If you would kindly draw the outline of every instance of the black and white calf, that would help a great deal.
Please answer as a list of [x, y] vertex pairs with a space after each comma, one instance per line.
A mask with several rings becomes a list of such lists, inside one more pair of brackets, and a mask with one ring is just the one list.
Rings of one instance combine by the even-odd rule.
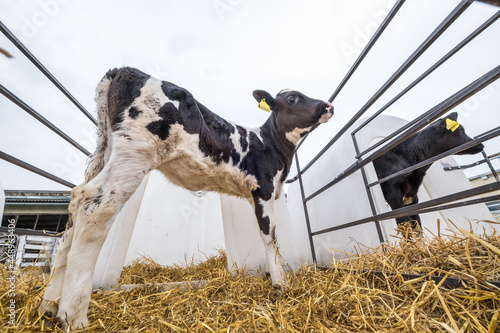
[[304, 135], [330, 119], [334, 111], [330, 103], [310, 98], [297, 91], [283, 90], [274, 98], [265, 91], [257, 90], [252, 93], [260, 105], [269, 106], [272, 114], [260, 128], [250, 129], [233, 124], [218, 116], [201, 104], [186, 90], [171, 83], [159, 80], [133, 68], [122, 68], [109, 71], [98, 85], [96, 99], [98, 111], [98, 147], [86, 170], [85, 182], [74, 188], [69, 209], [71, 220], [65, 233], [54, 264], [54, 277], [46, 290], [40, 309], [57, 318], [62, 328], [87, 326], [87, 311], [90, 298], [92, 277], [99, 252], [115, 217], [149, 171], [157, 169], [173, 183], [193, 191], [214, 191], [247, 199], [254, 207], [266, 253], [266, 264], [274, 286], [278, 288], [287, 284], [286, 278], [276, 244], [275, 226], [272, 214], [274, 200], [278, 198], [284, 182], [288, 174], [297, 142]]
[[[386, 153], [373, 161], [378, 178], [382, 179], [397, 172], [435, 156], [472, 140], [465, 132], [464, 127], [457, 122], [457, 113], [453, 112], [447, 117], [438, 120], [427, 127], [393, 148]], [[401, 175], [381, 184], [381, 188], [387, 202], [393, 210], [405, 206], [412, 205], [418, 203], [418, 190], [421, 185], [426, 172], [432, 164], [430, 164], [413, 171], [407, 174]], [[397, 224], [399, 225], [406, 222], [410, 222], [412, 228], [421, 229], [421, 221], [419, 215], [413, 215], [396, 218]], [[468, 154], [475, 154], [481, 152], [484, 147], [481, 143], [468, 149], [462, 151], [458, 153], [459, 155]]]

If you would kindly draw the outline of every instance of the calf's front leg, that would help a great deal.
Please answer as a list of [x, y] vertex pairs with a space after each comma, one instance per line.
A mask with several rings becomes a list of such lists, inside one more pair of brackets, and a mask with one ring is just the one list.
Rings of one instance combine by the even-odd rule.
[[[405, 206], [404, 202], [403, 197], [400, 190], [401, 186], [401, 183], [388, 181], [380, 185], [383, 191], [384, 196], [387, 202], [390, 206], [392, 210], [396, 210]], [[411, 221], [412, 221], [412, 216], [403, 216], [401, 217], [397, 217], [396, 220], [398, 227], [402, 224], [409, 223], [413, 225]]]
[[273, 222], [273, 212], [274, 198], [267, 201], [254, 196], [254, 207], [257, 220], [259, 225], [261, 238], [264, 244], [266, 257], [266, 267], [271, 276], [272, 282], [274, 287], [280, 290], [288, 285], [285, 272], [283, 268], [283, 261], [279, 251], [275, 230], [276, 226]]
[[137, 188], [146, 174], [151, 170], [151, 166], [143, 161], [140, 153], [134, 153], [130, 148], [124, 145], [118, 147], [108, 163], [98, 175], [81, 189], [77, 203], [78, 207], [73, 227], [74, 231], [71, 248], [67, 256], [66, 270], [56, 320], [64, 331], [84, 328], [88, 324], [87, 315], [92, 289], [92, 279], [98, 255], [117, 214]]
[[[411, 221], [410, 221], [412, 229], [419, 232], [423, 230], [420, 216], [417, 214], [410, 216]], [[415, 195], [412, 202], [408, 204], [405, 204], [405, 207], [413, 205], [418, 204], [419, 200], [417, 195], [415, 193]]]

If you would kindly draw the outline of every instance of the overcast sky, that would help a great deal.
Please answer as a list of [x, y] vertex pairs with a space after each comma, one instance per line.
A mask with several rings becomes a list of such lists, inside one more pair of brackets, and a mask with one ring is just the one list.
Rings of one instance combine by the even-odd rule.
[[[0, 19], [89, 111], [95, 115], [94, 93], [96, 85], [108, 69], [125, 65], [136, 67], [162, 79], [173, 82], [190, 90], [197, 99], [219, 115], [248, 127], [259, 127], [269, 115], [258, 108], [251, 94], [254, 89], [266, 89], [273, 95], [283, 88], [297, 89], [312, 97], [328, 99], [395, 1], [380, 0], [292, 1], [237, 0], [147, 1], [58, 0], [16, 1], [0, 0]], [[329, 123], [318, 130], [301, 152], [301, 158], [310, 158], [352, 117], [421, 43], [458, 4], [457, 0], [408, 0], [369, 55], [335, 101], [335, 116]], [[0, 150], [76, 184], [82, 181], [86, 157], [5, 98], [0, 95]], [[500, 22], [497, 21], [466, 47], [384, 113], [410, 120], [421, 114], [499, 64], [500, 54]], [[15, 56], [9, 59], [0, 54], [0, 83], [93, 153], [95, 147], [95, 126], [43, 76], [4, 36], [0, 34], [0, 46]], [[365, 115], [376, 111], [499, 9], [482, 3], [474, 3], [386, 94]], [[496, 82], [457, 108], [460, 122], [471, 137], [500, 125], [500, 83]], [[5, 189], [68, 189], [60, 185], [0, 160], [0, 181]], [[499, 152], [500, 140], [485, 142], [487, 154]], [[467, 171], [468, 176], [488, 171], [484, 166]], [[458, 160], [463, 163], [470, 163], [481, 157], [478, 155]], [[500, 163], [496, 159], [495, 166], [500, 169]]]

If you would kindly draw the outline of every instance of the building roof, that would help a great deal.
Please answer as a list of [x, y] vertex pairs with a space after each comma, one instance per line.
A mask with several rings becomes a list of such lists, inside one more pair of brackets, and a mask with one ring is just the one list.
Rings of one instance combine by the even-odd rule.
[[49, 204], [69, 204], [71, 196], [71, 191], [52, 191], [20, 190], [5, 190], [5, 202], [15, 204], [15, 203], [26, 204], [46, 203]]

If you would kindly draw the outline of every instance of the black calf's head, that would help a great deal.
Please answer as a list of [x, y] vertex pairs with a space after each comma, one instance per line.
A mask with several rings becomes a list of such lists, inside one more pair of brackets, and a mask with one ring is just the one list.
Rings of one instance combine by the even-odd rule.
[[[453, 112], [446, 117], [440, 119], [428, 127], [432, 127], [432, 131], [436, 134], [438, 140], [436, 140], [436, 144], [441, 145], [444, 152], [445, 151], [454, 148], [458, 146], [466, 143], [472, 140], [465, 132], [464, 127], [457, 122], [457, 112]], [[481, 152], [484, 148], [483, 144], [479, 144], [470, 148], [457, 153], [458, 155], [471, 154], [475, 154]]]
[[259, 107], [266, 109], [268, 105], [269, 109], [265, 111], [272, 111], [279, 131], [283, 133], [288, 140], [296, 144], [300, 137], [310, 132], [322, 123], [327, 122], [333, 114], [333, 107], [329, 102], [313, 99], [297, 91], [289, 90], [283, 90], [274, 98], [267, 92], [260, 90], [253, 91], [254, 98], [259, 102]]

